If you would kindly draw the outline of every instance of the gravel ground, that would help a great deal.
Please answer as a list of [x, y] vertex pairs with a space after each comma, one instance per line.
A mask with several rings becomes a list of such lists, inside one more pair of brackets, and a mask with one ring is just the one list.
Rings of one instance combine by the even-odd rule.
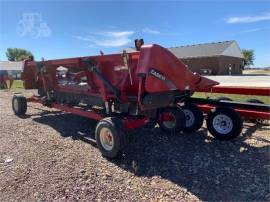
[[269, 126], [260, 126], [250, 123], [245, 123], [242, 135], [233, 141], [229, 142], [223, 142], [213, 139], [204, 128], [193, 134], [188, 134], [167, 135], [160, 132], [159, 128], [151, 129], [141, 129], [129, 134], [129, 146], [123, 157], [113, 161], [103, 158], [96, 147], [93, 137], [95, 122], [91, 120], [33, 104], [29, 104], [27, 115], [21, 118], [16, 117], [11, 110], [11, 92], [0, 91], [0, 100], [0, 201], [136, 201], [249, 201], [253, 200], [264, 201], [269, 200], [270, 196], [269, 185], [269, 176], [270, 168], [269, 149], [270, 141]]

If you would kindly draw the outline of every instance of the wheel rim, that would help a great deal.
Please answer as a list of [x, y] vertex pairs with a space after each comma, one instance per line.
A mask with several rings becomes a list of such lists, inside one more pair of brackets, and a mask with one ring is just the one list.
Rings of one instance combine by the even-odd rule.
[[14, 110], [17, 112], [19, 108], [19, 104], [17, 99], [14, 99], [13, 104]]
[[226, 115], [225, 114], [222, 114], [215, 116], [213, 120], [213, 126], [216, 131], [221, 134], [227, 134], [232, 131], [233, 126], [232, 119]]
[[111, 130], [107, 128], [102, 128], [100, 132], [100, 141], [102, 146], [105, 150], [110, 151], [113, 149], [114, 144], [114, 140]]
[[169, 116], [169, 120], [164, 120], [163, 123], [164, 127], [167, 127], [165, 128], [171, 129], [175, 128], [176, 124], [176, 119], [174, 115], [170, 112], [163, 113], [164, 117], [165, 115], [167, 119]]
[[183, 110], [185, 115], [186, 121], [186, 127], [191, 127], [194, 123], [195, 119], [194, 115], [191, 110], [185, 109]]

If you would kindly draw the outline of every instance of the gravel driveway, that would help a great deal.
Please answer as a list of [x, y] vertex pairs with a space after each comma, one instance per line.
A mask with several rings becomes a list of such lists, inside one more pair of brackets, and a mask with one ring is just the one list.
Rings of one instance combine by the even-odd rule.
[[270, 141], [269, 126], [261, 127], [251, 123], [245, 123], [243, 133], [239, 138], [230, 142], [223, 142], [213, 139], [204, 128], [193, 134], [183, 134], [167, 135], [162, 133], [159, 128], [151, 129], [140, 129], [129, 134], [129, 146], [122, 158], [111, 161], [102, 157], [97, 149], [93, 136], [95, 122], [91, 120], [44, 107], [37, 104], [30, 104], [26, 116], [19, 118], [12, 114], [11, 101], [12, 93], [0, 90], [0, 201], [125, 201], [196, 201], [200, 200], [209, 201], [249, 201], [254, 200], [265, 201], [270, 198], [269, 185], [269, 176], [270, 168], [269, 149]]

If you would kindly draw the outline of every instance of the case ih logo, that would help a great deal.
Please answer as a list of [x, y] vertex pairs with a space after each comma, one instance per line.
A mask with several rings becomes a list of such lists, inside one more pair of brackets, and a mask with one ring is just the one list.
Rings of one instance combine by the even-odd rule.
[[159, 72], [153, 69], [150, 69], [149, 74], [150, 74], [155, 77], [161, 80], [165, 81], [166, 79], [164, 75], [163, 75]]

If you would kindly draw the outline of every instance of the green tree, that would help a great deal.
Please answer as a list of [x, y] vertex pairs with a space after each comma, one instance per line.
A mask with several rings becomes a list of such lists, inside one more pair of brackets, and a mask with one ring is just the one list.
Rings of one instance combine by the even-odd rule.
[[250, 50], [244, 49], [243, 48], [242, 53], [244, 57], [244, 67], [247, 66], [253, 65], [253, 64], [255, 57], [254, 50]]
[[34, 57], [33, 54], [31, 52], [24, 49], [16, 48], [8, 48], [6, 52], [7, 59], [10, 61], [22, 61], [26, 59], [30, 59], [30, 57], [33, 61]]

